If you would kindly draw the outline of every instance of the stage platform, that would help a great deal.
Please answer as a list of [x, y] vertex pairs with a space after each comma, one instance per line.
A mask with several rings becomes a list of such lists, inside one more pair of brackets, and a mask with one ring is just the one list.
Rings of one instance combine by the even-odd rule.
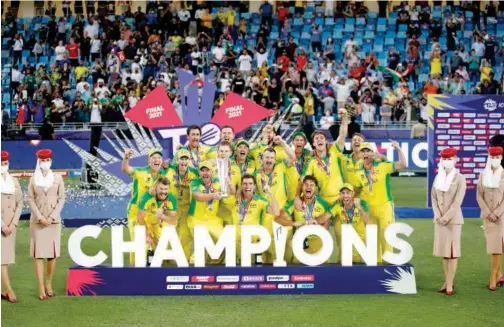
[[184, 268], [172, 267], [150, 268], [114, 268], [101, 266], [92, 268], [74, 267], [69, 268], [67, 280], [67, 295], [72, 296], [173, 296], [216, 295], [278, 295], [315, 294], [417, 294], [414, 266], [408, 264], [400, 266], [387, 265], [374, 267], [359, 265], [348, 267], [337, 265], [325, 265], [313, 267], [303, 266], [276, 267], [270, 266], [238, 267], [210, 266], [202, 268], [190, 267]]
[[[96, 225], [105, 227], [114, 226], [126, 226], [126, 210], [129, 198], [125, 197], [103, 196], [89, 196], [87, 197], [76, 197], [67, 199], [61, 215], [63, 218], [63, 223], [65, 227], [76, 228], [86, 225]], [[431, 208], [397, 207], [395, 209], [396, 219], [415, 218], [423, 218], [432, 219], [433, 213]], [[479, 208], [463, 208], [463, 214], [465, 218], [475, 218], [479, 217], [480, 212]], [[29, 210], [24, 210], [21, 219], [25, 220], [29, 219]]]

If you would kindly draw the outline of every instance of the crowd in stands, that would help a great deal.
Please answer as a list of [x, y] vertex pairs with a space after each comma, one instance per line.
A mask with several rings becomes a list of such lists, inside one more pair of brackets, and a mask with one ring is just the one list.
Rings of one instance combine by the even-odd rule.
[[[212, 1], [201, 4], [188, 1], [172, 2], [148, 1], [145, 9], [131, 7], [131, 1], [79, 1], [56, 3], [35, 1], [36, 18], [17, 17], [16, 7], [8, 10], [2, 23], [2, 106], [18, 124], [41, 123], [47, 118], [54, 122], [87, 122], [94, 123], [124, 120], [120, 108], [127, 111], [158, 85], [164, 85], [171, 100], [178, 110], [181, 106], [175, 69], [182, 69], [193, 74], [198, 82], [204, 74], [214, 73], [218, 88], [215, 97], [215, 109], [222, 105], [228, 91], [237, 93], [267, 108], [290, 111], [289, 119], [301, 115], [320, 124], [322, 128], [329, 128], [337, 119], [338, 108], [346, 108], [354, 121], [370, 124], [426, 120], [427, 94], [501, 94], [504, 86], [504, 2], [490, 3], [481, 11], [479, 1], [463, 1], [459, 3], [435, 1], [431, 7], [428, 1], [417, 1], [413, 7], [406, 1], [395, 7], [384, 1], [379, 1], [379, 12], [371, 12], [363, 1], [300, 1], [261, 3], [259, 12], [249, 12], [249, 2]], [[55, 5], [63, 6], [63, 16], [55, 17]]]

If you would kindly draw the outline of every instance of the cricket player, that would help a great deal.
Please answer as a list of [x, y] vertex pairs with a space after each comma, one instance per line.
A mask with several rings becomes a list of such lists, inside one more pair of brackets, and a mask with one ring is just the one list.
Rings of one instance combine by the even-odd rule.
[[[315, 150], [313, 156], [305, 167], [302, 176], [313, 175], [319, 183], [320, 193], [320, 197], [328, 203], [334, 203], [339, 196], [339, 190], [343, 184], [344, 180], [341, 160], [341, 156], [332, 151], [330, 152], [327, 151], [327, 138], [323, 131], [317, 130], [312, 134], [312, 138]], [[300, 194], [302, 189], [302, 178], [298, 185], [295, 204], [297, 209], [300, 210], [301, 206]], [[340, 136], [337, 141], [337, 142], [341, 143]]]
[[[351, 224], [361, 238], [365, 243], [366, 229], [366, 225], [370, 223], [369, 210], [368, 204], [363, 200], [356, 199], [353, 185], [349, 183], [344, 183], [340, 190], [340, 199], [332, 207], [330, 212], [334, 219], [334, 226], [336, 238], [339, 241], [337, 255], [338, 256], [337, 260], [341, 263], [341, 226], [344, 224]], [[359, 254], [354, 249], [352, 257], [353, 263], [361, 263], [363, 262]]]
[[146, 226], [147, 245], [153, 249], [155, 249], [161, 236], [162, 227], [170, 225], [177, 226], [177, 211], [178, 209], [176, 196], [170, 192], [170, 181], [165, 177], [160, 177], [154, 185], [155, 190], [155, 194], [151, 195], [149, 192], [145, 192], [142, 196], [138, 204], [138, 224]]
[[249, 155], [250, 146], [248, 142], [242, 139], [236, 142], [235, 149], [235, 154], [232, 158], [235, 162], [235, 163], [239, 168], [241, 175], [250, 174], [254, 173], [256, 169], [256, 165], [253, 160]]
[[[190, 187], [191, 191], [188, 221], [188, 226], [194, 239], [194, 227], [198, 225], [202, 225], [206, 226], [214, 241], [218, 239], [223, 230], [223, 220], [217, 215], [219, 208], [221, 197], [221, 186], [218, 180], [212, 177], [212, 164], [208, 161], [202, 161], [199, 165], [199, 178], [193, 180]], [[227, 194], [235, 195], [235, 190], [232, 184], [229, 180]], [[193, 256], [191, 256], [190, 263], [194, 262]]]
[[216, 158], [216, 153], [214, 148], [200, 143], [201, 135], [201, 128], [196, 125], [192, 125], [187, 128], [187, 132], [188, 144], [180, 148], [175, 155], [173, 159], [176, 162], [178, 158], [178, 153], [181, 149], [185, 149], [189, 151], [190, 157], [189, 166], [198, 169], [200, 161], [204, 161]]
[[[358, 185], [357, 172], [360, 170], [361, 164], [360, 146], [365, 140], [364, 134], [356, 133], [352, 136], [351, 143], [352, 153], [348, 154], [343, 154], [345, 140], [348, 133], [348, 121], [345, 109], [340, 109], [339, 114], [343, 117], [340, 127], [338, 139], [333, 144], [330, 150], [330, 152], [339, 157], [342, 163], [344, 179], [347, 182], [355, 186]], [[374, 153], [376, 159], [380, 161], [385, 161], [387, 158], [378, 152]]]
[[[264, 151], [262, 159], [262, 167], [260, 170], [256, 170], [253, 175], [256, 179], [257, 191], [259, 195], [267, 198], [268, 196], [266, 192], [268, 186], [273, 194], [274, 194], [279, 207], [282, 208], [286, 204], [288, 199], [287, 180], [286, 174], [287, 166], [284, 161], [277, 161], [276, 156], [276, 150], [267, 147]], [[273, 242], [268, 252], [263, 254], [263, 263], [272, 263], [275, 256], [274, 244]], [[267, 214], [264, 218], [263, 226], [267, 228], [272, 236], [273, 238], [273, 226], [274, 216]], [[285, 260], [291, 260], [292, 256], [292, 247], [287, 245], [285, 252]], [[292, 235], [292, 228], [289, 233]]]
[[[328, 203], [318, 196], [318, 183], [315, 177], [308, 175], [303, 178], [301, 199], [302, 201], [302, 210], [297, 210], [294, 205], [294, 201], [289, 201], [284, 208], [279, 216], [274, 220], [278, 223], [284, 226], [290, 226], [298, 228], [304, 225], [315, 225], [329, 221], [331, 217], [330, 210]], [[305, 242], [305, 252], [312, 254], [317, 253], [322, 247], [322, 240], [317, 236], [309, 236]], [[300, 263], [297, 259], [293, 257], [293, 263]]]
[[305, 133], [301, 132], [294, 132], [292, 136], [292, 143], [294, 150], [294, 154], [296, 159], [295, 161], [295, 165], [299, 175], [301, 175], [305, 166], [310, 160], [312, 157], [312, 152], [306, 148], [307, 140]]
[[165, 175], [170, 182], [170, 193], [175, 195], [178, 203], [177, 220], [177, 232], [182, 246], [187, 259], [189, 259], [191, 254], [193, 242], [191, 232], [188, 225], [188, 215], [190, 199], [190, 186], [192, 181], [199, 178], [198, 170], [189, 166], [190, 154], [187, 149], [180, 149], [178, 152], [178, 160], [168, 167]]
[[[225, 161], [228, 167], [228, 177], [232, 185], [233, 189], [237, 190], [240, 186], [241, 177], [241, 173], [239, 167], [232, 161], [230, 159], [232, 152], [232, 144], [226, 141], [222, 141], [218, 147], [218, 158]], [[218, 216], [222, 218], [224, 222], [224, 225], [233, 224], [233, 215], [232, 213], [235, 209], [236, 196], [229, 194], [227, 196], [222, 198], [219, 207]], [[213, 170], [214, 176], [217, 176], [217, 160], [212, 160], [213, 166], [214, 164]]]
[[275, 196], [267, 184], [264, 188], [264, 193], [267, 197], [260, 196], [256, 191], [256, 178], [250, 174], [246, 174], [241, 177], [240, 201], [236, 203], [237, 210], [233, 210], [233, 222], [236, 227], [236, 246], [238, 259], [240, 258], [241, 252], [241, 232], [240, 227], [243, 225], [262, 225], [266, 215], [266, 213], [275, 217], [279, 215], [279, 208]]
[[229, 142], [232, 146], [234, 141], [235, 137], [235, 134], [234, 129], [232, 126], [228, 125], [224, 125], [221, 129], [221, 142]]
[[374, 151], [370, 143], [361, 143], [360, 148], [362, 163], [357, 174], [358, 185], [357, 186], [360, 192], [360, 198], [368, 203], [370, 211], [371, 222], [378, 225], [378, 263], [382, 262], [382, 253], [387, 250], [392, 251], [392, 247], [386, 243], [384, 236], [385, 229], [391, 224], [395, 222], [394, 207], [390, 184], [390, 176], [393, 172], [401, 170], [407, 167], [405, 156], [397, 141], [392, 141], [392, 146], [398, 153], [399, 157], [399, 161], [395, 163], [386, 161], [387, 162], [380, 161], [374, 158]]
[[[134, 228], [138, 223], [138, 204], [142, 195], [147, 192], [154, 183], [159, 175], [164, 174], [164, 170], [162, 167], [163, 160], [162, 159], [162, 149], [154, 148], [148, 151], [148, 165], [143, 167], [138, 167], [134, 168], [129, 165], [129, 160], [133, 152], [131, 149], [125, 149], [124, 158], [121, 165], [122, 171], [132, 177], [133, 183], [131, 198], [127, 208], [128, 228], [131, 241], [134, 237]], [[134, 254], [130, 253], [130, 264], [134, 264]]]
[[263, 127], [261, 141], [253, 146], [252, 146], [249, 154], [253, 159], [256, 165], [255, 169], [257, 170], [261, 168], [262, 160], [265, 149], [269, 148], [275, 150], [276, 154], [276, 161], [282, 161], [286, 160], [288, 156], [292, 157], [294, 156], [291, 148], [284, 142], [280, 142], [281, 138], [280, 136], [275, 136], [275, 131], [272, 125], [269, 124]]

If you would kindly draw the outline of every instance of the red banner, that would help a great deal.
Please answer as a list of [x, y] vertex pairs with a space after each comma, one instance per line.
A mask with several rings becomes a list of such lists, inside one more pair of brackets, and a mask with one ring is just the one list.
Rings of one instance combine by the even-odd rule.
[[163, 86], [159, 86], [152, 91], [125, 114], [125, 117], [138, 124], [150, 129], [163, 128], [182, 126], [182, 122], [173, 105], [167, 95]]
[[225, 125], [229, 125], [233, 127], [236, 134], [249, 127], [253, 124], [266, 118], [273, 115], [274, 111], [265, 108], [238, 95], [230, 92], [227, 96], [224, 102], [217, 111], [211, 121], [221, 127]]

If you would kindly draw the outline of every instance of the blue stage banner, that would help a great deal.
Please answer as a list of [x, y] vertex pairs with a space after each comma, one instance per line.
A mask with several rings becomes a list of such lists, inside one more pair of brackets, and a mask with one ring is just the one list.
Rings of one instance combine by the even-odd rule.
[[[36, 163], [36, 152], [42, 148], [47, 148], [52, 150], [54, 154], [52, 167], [55, 169], [81, 169], [83, 164], [83, 159], [62, 140], [51, 140], [38, 143], [27, 141], [6, 141], [2, 142], [2, 149], [11, 153], [10, 170], [34, 170]], [[409, 164], [409, 170], [422, 171], [426, 171], [428, 165], [427, 148], [427, 142], [420, 140], [402, 139], [398, 139]], [[176, 137], [174, 141], [168, 134], [166, 139], [160, 139], [159, 142], [164, 149], [166, 159], [171, 158], [173, 153], [172, 146], [185, 141], [185, 137], [180, 137], [179, 130], [173, 129], [177, 132]], [[389, 160], [398, 161], [397, 153], [391, 148], [389, 139], [374, 139], [369, 141], [375, 144]], [[120, 160], [122, 159], [122, 153], [107, 140], [101, 140], [99, 148]], [[72, 143], [86, 151], [90, 151], [90, 144], [89, 140], [73, 140]], [[120, 163], [117, 161], [117, 172], [113, 172], [116, 176], [120, 176]], [[345, 148], [350, 149], [350, 144], [348, 141]], [[144, 162], [139, 162], [138, 165], [144, 165]], [[136, 165], [136, 161], [131, 164]]]
[[445, 148], [452, 147], [457, 149], [460, 160], [457, 167], [467, 180], [467, 192], [462, 207], [478, 207], [476, 199], [476, 187], [480, 172], [484, 170], [486, 164], [489, 139], [496, 134], [504, 134], [504, 96], [485, 95], [481, 96], [443, 95], [430, 95], [428, 99], [428, 111], [429, 115], [428, 130], [428, 146], [429, 150], [428, 181], [429, 189], [428, 204], [431, 208], [431, 201], [430, 194], [440, 158], [438, 153]]
[[185, 268], [173, 267], [149, 268], [122, 268], [100, 267], [89, 268], [71, 267], [68, 273], [66, 294], [72, 296], [140, 296], [151, 295], [164, 296], [229, 295], [332, 294], [417, 294], [414, 266], [408, 264], [400, 266], [367, 266], [361, 265], [345, 267], [339, 265], [274, 267], [270, 266], [238, 267], [211, 266], [202, 268], [190, 267]]

